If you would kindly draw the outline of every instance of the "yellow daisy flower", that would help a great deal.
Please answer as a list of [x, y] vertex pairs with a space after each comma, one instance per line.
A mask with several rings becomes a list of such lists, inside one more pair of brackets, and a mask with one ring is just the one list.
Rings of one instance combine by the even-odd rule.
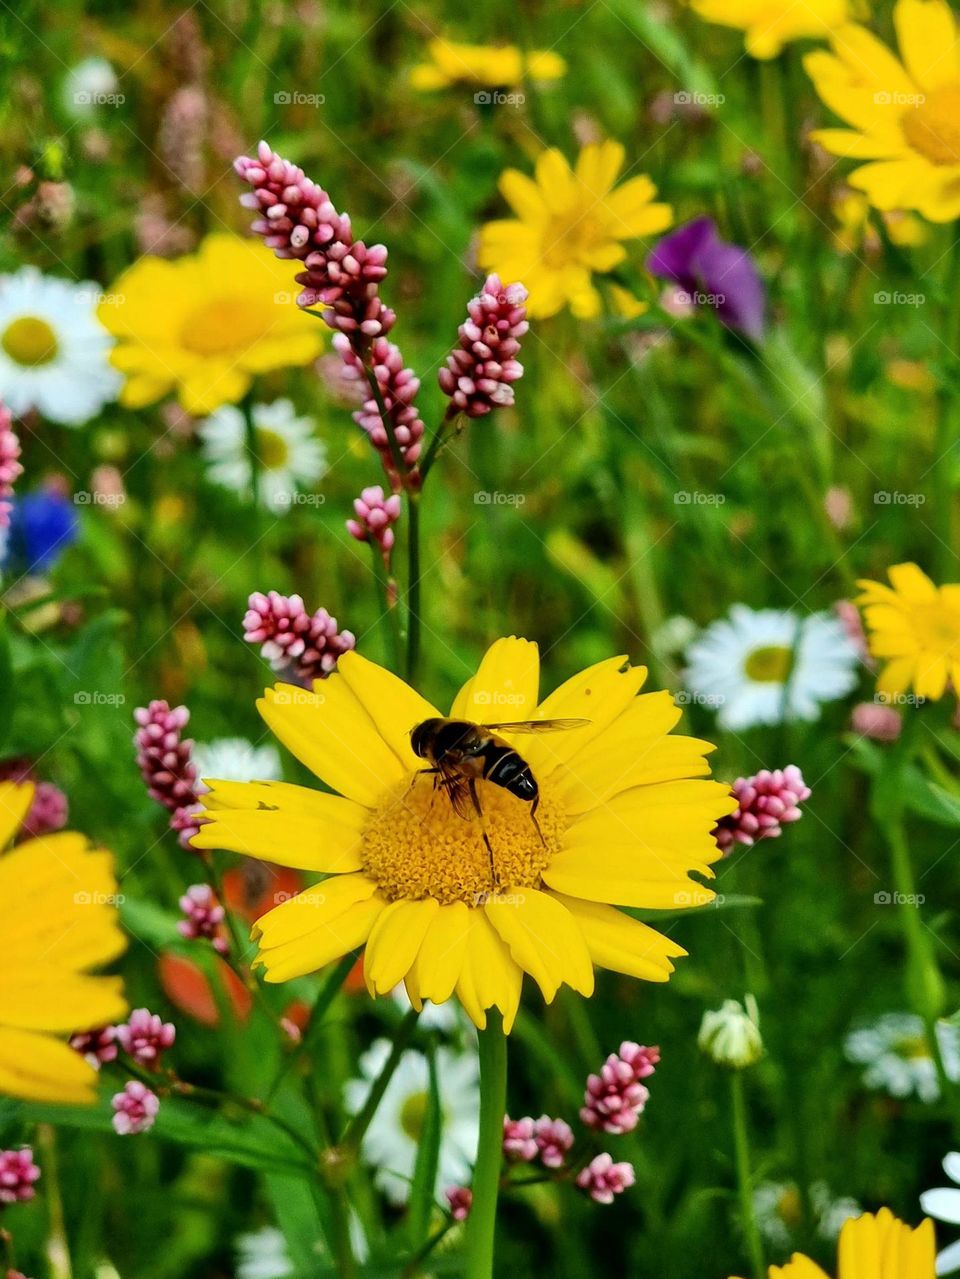
[[[865, 195], [860, 192], [844, 188], [837, 192], [833, 202], [833, 212], [840, 226], [835, 232], [835, 243], [842, 253], [854, 253], [861, 249], [869, 253], [879, 252], [882, 246], [881, 238], [871, 225], [869, 215], [870, 205]], [[890, 210], [881, 214], [887, 234], [893, 244], [903, 247], [918, 247], [926, 242], [929, 231], [928, 226], [913, 214], [898, 210]]]
[[209, 414], [226, 403], [237, 403], [250, 387], [254, 375], [287, 366], [306, 365], [322, 351], [322, 323], [298, 308], [290, 263], [278, 259], [258, 242], [227, 234], [211, 234], [204, 239], [197, 253], [171, 261], [151, 256], [142, 258], [119, 277], [97, 311], [102, 324], [118, 339], [110, 360], [127, 378], [119, 400], [134, 409], [156, 402], [175, 388], [184, 410], [197, 415]]
[[[935, 1237], [932, 1223], [928, 1218], [917, 1229], [912, 1229], [884, 1208], [875, 1215], [867, 1214], [845, 1223], [839, 1237], [837, 1279], [935, 1279]], [[768, 1279], [829, 1279], [824, 1270], [804, 1255], [796, 1254], [783, 1266], [769, 1266]]]
[[709, 21], [745, 31], [745, 49], [753, 57], [764, 61], [781, 53], [784, 44], [794, 40], [813, 37], [825, 37], [849, 20], [850, 10], [847, 0], [691, 0], [692, 7], [700, 17]]
[[[97, 1075], [91, 1066], [62, 1040], [64, 1036], [123, 1019], [127, 1011], [120, 978], [88, 975], [90, 969], [116, 958], [126, 946], [113, 903], [117, 889], [110, 853], [90, 851], [86, 839], [77, 833], [63, 832], [28, 840], [0, 857], [0, 929], [5, 949], [0, 976], [0, 1093], [30, 1100], [88, 1104], [95, 1099]], [[33, 798], [34, 786], [0, 782], [0, 850], [10, 843], [22, 824]]]
[[860, 25], [846, 25], [833, 36], [833, 52], [820, 51], [807, 55], [804, 64], [821, 99], [852, 128], [814, 131], [812, 137], [834, 155], [869, 161], [850, 174], [849, 183], [864, 192], [872, 205], [882, 210], [914, 209], [933, 222], [950, 221], [960, 215], [960, 50], [956, 20], [946, 0], [897, 0], [893, 13], [901, 58], [896, 57], [878, 38]]
[[862, 607], [869, 632], [870, 653], [885, 663], [878, 680], [878, 690], [889, 696], [904, 694], [912, 688], [917, 697], [936, 700], [943, 696], [949, 684], [960, 693], [960, 583], [937, 587], [915, 563], [905, 563], [889, 568], [890, 587], [868, 580], [858, 582], [863, 592], [856, 602]]
[[625, 159], [624, 146], [612, 140], [583, 147], [573, 171], [559, 149], [544, 150], [536, 161], [535, 180], [512, 168], [501, 175], [500, 190], [517, 217], [489, 222], [482, 228], [478, 253], [480, 265], [506, 279], [521, 281], [528, 290], [527, 312], [532, 318], [552, 316], [568, 305], [577, 318], [595, 318], [601, 312], [601, 299], [592, 282], [592, 274], [610, 272], [627, 258], [622, 241], [655, 235], [671, 226], [673, 217], [671, 205], [653, 202], [657, 189], [647, 175], [639, 175], [614, 188]]
[[494, 87], [519, 85], [525, 78], [541, 81], [554, 80], [565, 75], [567, 68], [565, 60], [553, 51], [532, 51], [525, 54], [514, 45], [492, 46], [453, 42], [436, 37], [427, 44], [428, 61], [415, 66], [410, 73], [411, 85], [422, 90], [433, 90], [459, 84]]
[[343, 655], [334, 674], [308, 692], [282, 684], [267, 690], [258, 708], [277, 738], [335, 794], [279, 783], [208, 781], [206, 823], [192, 841], [196, 848], [225, 849], [329, 876], [258, 920], [255, 929], [267, 981], [282, 982], [312, 972], [364, 944], [364, 974], [372, 995], [385, 994], [403, 980], [412, 1003], [443, 1003], [455, 993], [477, 1027], [485, 1027], [487, 1008], [499, 1008], [508, 1031], [516, 1016], [524, 973], [531, 975], [549, 1003], [563, 983], [588, 996], [594, 989], [594, 964], [650, 981], [667, 981], [682, 947], [615, 906], [673, 909], [708, 903], [715, 895], [689, 875], [713, 876], [709, 866], [720, 856], [710, 831], [735, 806], [727, 787], [706, 779], [709, 742], [669, 735], [681, 714], [666, 691], [637, 696], [647, 672], [615, 657], [584, 670], [540, 702], [537, 645], [511, 637], [495, 642], [453, 702], [451, 716], [471, 721], [585, 718], [590, 724], [547, 734], [503, 735], [529, 764], [541, 790], [535, 824], [529, 804], [488, 781], [477, 782], [484, 823], [460, 817], [411, 747], [410, 730], [439, 712], [399, 678], [354, 652]]

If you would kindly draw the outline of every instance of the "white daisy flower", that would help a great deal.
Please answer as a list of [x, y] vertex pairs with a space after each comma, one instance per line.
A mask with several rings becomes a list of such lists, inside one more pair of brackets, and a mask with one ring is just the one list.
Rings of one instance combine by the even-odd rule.
[[[949, 1225], [960, 1225], [960, 1189], [944, 1187], [929, 1190], [920, 1195], [921, 1210], [928, 1216]], [[956, 1241], [939, 1253], [936, 1262], [936, 1275], [949, 1275], [960, 1271], [960, 1241]], [[960, 1184], [960, 1152], [950, 1152], [943, 1161], [944, 1171], [949, 1179], [955, 1183]]]
[[[416, 1050], [405, 1051], [363, 1140], [363, 1158], [376, 1169], [375, 1182], [393, 1204], [402, 1205], [408, 1200], [430, 1095], [428, 1058]], [[445, 1048], [437, 1049], [437, 1073], [440, 1096], [442, 1131], [435, 1192], [438, 1196], [444, 1187], [469, 1183], [478, 1138], [479, 1078], [477, 1058], [472, 1054], [459, 1054]], [[359, 1058], [361, 1077], [346, 1082], [345, 1101], [348, 1113], [355, 1114], [361, 1109], [373, 1081], [378, 1077], [392, 1049], [389, 1040], [379, 1039]]]
[[[852, 1031], [845, 1040], [845, 1052], [849, 1061], [868, 1067], [863, 1073], [863, 1082], [869, 1087], [883, 1090], [896, 1098], [905, 1099], [915, 1094], [924, 1103], [934, 1103], [941, 1093], [935, 1063], [928, 1050], [923, 1020], [917, 1015], [905, 1013], [887, 1013], [872, 1024]], [[936, 1028], [937, 1039], [947, 1075], [952, 1080], [960, 1080], [960, 1032], [947, 1022], [939, 1021]]]
[[[759, 1229], [773, 1248], [782, 1253], [788, 1252], [794, 1245], [796, 1232], [802, 1222], [802, 1204], [799, 1189], [794, 1182], [763, 1182], [756, 1187], [753, 1194], [754, 1207]], [[863, 1208], [852, 1198], [835, 1198], [826, 1182], [818, 1180], [809, 1187], [810, 1206], [815, 1217], [818, 1235], [829, 1241], [836, 1240], [845, 1221], [862, 1215]]]
[[102, 292], [94, 282], [77, 283], [43, 274], [29, 265], [0, 280], [0, 398], [16, 417], [35, 407], [48, 420], [77, 427], [95, 416], [118, 392], [122, 378], [107, 362], [113, 342], [96, 318], [96, 308]]
[[70, 68], [63, 85], [63, 103], [68, 114], [80, 120], [94, 115], [98, 107], [105, 105], [116, 105], [124, 100], [122, 95], [117, 93], [118, 79], [115, 70], [105, 58], [94, 56], [82, 60]]
[[[326, 471], [326, 449], [313, 433], [313, 422], [307, 417], [298, 417], [290, 400], [282, 399], [269, 404], [255, 404], [252, 409], [258, 465], [259, 503], [275, 513], [287, 511], [296, 502], [298, 491], [315, 485]], [[209, 480], [249, 499], [252, 489], [252, 476], [244, 415], [237, 406], [225, 405], [209, 416], [199, 428]]]
[[282, 773], [279, 751], [270, 743], [257, 747], [244, 738], [217, 738], [209, 743], [195, 743], [192, 753], [192, 759], [197, 768], [199, 777], [240, 782], [280, 780]]
[[[473, 1025], [466, 1016], [459, 1002], [451, 999], [442, 1004], [435, 1004], [428, 1000], [424, 1000], [418, 1022], [421, 1027], [438, 1030], [451, 1035], [458, 1032], [474, 1032]], [[413, 1008], [404, 986], [401, 982], [391, 991], [391, 997], [404, 1014]]]
[[856, 685], [858, 656], [839, 619], [825, 612], [802, 617], [784, 610], [753, 610], [738, 603], [730, 609], [729, 617], [712, 623], [688, 649], [685, 677], [689, 692], [677, 697], [716, 708], [718, 725], [731, 731], [795, 720], [817, 720], [821, 703], [843, 697]]
[[238, 1236], [235, 1241], [237, 1257], [236, 1279], [286, 1279], [295, 1273], [294, 1265], [289, 1255], [283, 1234], [276, 1228], [270, 1227]]

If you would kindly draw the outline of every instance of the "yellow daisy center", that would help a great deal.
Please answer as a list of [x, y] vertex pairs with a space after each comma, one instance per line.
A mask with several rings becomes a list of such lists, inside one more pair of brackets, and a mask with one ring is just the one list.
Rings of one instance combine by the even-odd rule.
[[609, 238], [606, 233], [599, 218], [583, 213], [582, 207], [578, 205], [571, 212], [554, 216], [547, 228], [544, 237], [543, 264], [552, 269], [559, 270], [581, 261], [586, 254], [597, 248]]
[[960, 658], [960, 614], [946, 608], [940, 603], [914, 606], [914, 627], [923, 647], [945, 658]]
[[8, 356], [17, 363], [23, 366], [38, 366], [50, 363], [56, 357], [59, 347], [55, 331], [47, 321], [37, 316], [28, 315], [19, 317], [10, 323], [3, 333], [0, 343]]
[[905, 113], [900, 122], [905, 139], [913, 149], [937, 166], [947, 166], [960, 164], [960, 85], [949, 85], [930, 92], [919, 105]]
[[365, 869], [388, 900], [434, 898], [446, 905], [460, 900], [471, 906], [481, 905], [487, 896], [505, 887], [538, 887], [543, 870], [558, 851], [566, 822], [564, 811], [548, 789], [541, 789], [541, 800], [536, 816], [542, 839], [531, 816], [531, 806], [498, 786], [480, 780], [476, 786], [493, 857], [487, 849], [479, 820], [460, 817], [445, 792], [435, 788], [432, 775], [418, 774], [397, 786], [371, 817], [364, 831], [362, 857]]
[[930, 1056], [925, 1038], [921, 1036], [916, 1037], [905, 1037], [896, 1044], [896, 1050], [901, 1057], [908, 1060], [923, 1060]]
[[255, 434], [257, 456], [263, 467], [269, 470], [280, 469], [286, 465], [290, 456], [290, 451], [287, 441], [276, 432], [265, 428], [257, 428]]
[[793, 655], [791, 649], [785, 646], [770, 645], [757, 648], [748, 655], [744, 664], [744, 672], [748, 678], [756, 682], [785, 683], [791, 668]]
[[399, 1115], [400, 1125], [405, 1134], [415, 1142], [419, 1142], [422, 1136], [429, 1104], [429, 1094], [422, 1091], [417, 1093], [412, 1093], [404, 1099]]
[[246, 296], [222, 296], [204, 302], [188, 314], [180, 332], [181, 345], [187, 350], [201, 356], [218, 356], [246, 349], [263, 337], [268, 325], [265, 321], [264, 305]]

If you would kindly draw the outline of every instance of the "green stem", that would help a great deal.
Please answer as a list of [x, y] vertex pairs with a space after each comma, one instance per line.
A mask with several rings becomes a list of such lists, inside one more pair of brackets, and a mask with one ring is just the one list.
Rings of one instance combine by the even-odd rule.
[[749, 1140], [747, 1128], [746, 1107], [742, 1071], [734, 1070], [731, 1074], [732, 1119], [736, 1166], [741, 1213], [741, 1224], [750, 1258], [753, 1279], [765, 1279], [766, 1269], [762, 1243], [755, 1214], [751, 1178]]
[[398, 477], [401, 482], [408, 469], [406, 464], [396, 436], [394, 422], [386, 407], [381, 387], [374, 371], [367, 363], [365, 359], [360, 360], [387, 437], [392, 461]]
[[452, 1219], [447, 1222], [411, 1256], [401, 1273], [401, 1279], [414, 1279], [422, 1273], [422, 1264], [430, 1254], [442, 1241], [456, 1223]]
[[467, 1222], [465, 1279], [492, 1279], [494, 1262], [496, 1217], [502, 1157], [503, 1119], [506, 1109], [507, 1057], [506, 1039], [500, 1014], [491, 1009], [488, 1013], [488, 1025], [479, 1034], [480, 1086], [481, 1090], [478, 1149], [473, 1182], [473, 1201]]
[[242, 399], [241, 408], [245, 425], [245, 444], [250, 466], [251, 482], [251, 495], [254, 508], [258, 509], [259, 505], [261, 464], [257, 448], [257, 431], [253, 417], [253, 396], [251, 391]]
[[419, 493], [409, 491], [407, 508], [408, 524], [408, 585], [407, 612], [408, 618], [406, 676], [408, 682], [412, 684], [416, 679], [420, 653], [421, 618], [421, 573]]
[[381, 621], [385, 638], [385, 645], [391, 670], [398, 674], [401, 666], [401, 639], [395, 605], [391, 603], [389, 596], [389, 582], [383, 553], [380, 547], [375, 541], [371, 541], [373, 573], [377, 591], [378, 604], [381, 611]]
[[349, 1122], [339, 1144], [341, 1151], [352, 1153], [359, 1151], [365, 1133], [376, 1112], [397, 1067], [415, 1031], [419, 1014], [412, 1009], [405, 1016], [394, 1038], [390, 1054], [377, 1079], [373, 1084], [361, 1109]]
[[272, 1098], [290, 1069], [314, 1048], [325, 1023], [325, 1017], [354, 964], [356, 956], [351, 952], [340, 960], [328, 975], [312, 1007], [308, 1022], [303, 1032], [300, 1042], [286, 1058], [280, 1068], [268, 1094], [268, 1100]]
[[64, 1209], [60, 1188], [59, 1167], [55, 1131], [51, 1125], [41, 1124], [37, 1129], [38, 1143], [43, 1151], [44, 1185], [48, 1205], [49, 1223], [49, 1233], [46, 1248], [46, 1254], [51, 1279], [71, 1279], [72, 1267], [66, 1232]]

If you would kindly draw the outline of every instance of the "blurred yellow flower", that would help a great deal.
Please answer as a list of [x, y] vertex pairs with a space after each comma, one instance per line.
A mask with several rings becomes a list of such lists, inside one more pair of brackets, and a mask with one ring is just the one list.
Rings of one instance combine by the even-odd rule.
[[[839, 1237], [837, 1279], [935, 1279], [935, 1238], [932, 1222], [928, 1219], [913, 1230], [884, 1207], [875, 1215], [868, 1213], [845, 1223]], [[815, 1263], [803, 1255], [796, 1254], [784, 1266], [769, 1266], [768, 1279], [828, 1279], [826, 1273]]]
[[936, 700], [943, 696], [949, 684], [960, 693], [960, 583], [937, 587], [915, 563], [905, 563], [890, 567], [888, 574], [891, 586], [867, 580], [858, 583], [863, 592], [856, 601], [864, 610], [871, 654], [885, 663], [878, 680], [878, 691], [892, 697], [907, 693], [911, 688], [917, 697]]
[[176, 389], [182, 408], [195, 415], [206, 415], [226, 403], [237, 403], [249, 389], [254, 375], [283, 367], [307, 364], [320, 353], [323, 343], [323, 323], [296, 307], [297, 289], [289, 263], [278, 259], [257, 241], [220, 233], [207, 236], [196, 253], [172, 261], [150, 256], [140, 259], [117, 279], [97, 311], [102, 324], [118, 339], [110, 360], [127, 378], [119, 399], [131, 409], [149, 405]]
[[811, 137], [834, 155], [869, 161], [851, 173], [849, 183], [865, 193], [871, 204], [881, 210], [914, 209], [933, 222], [947, 222], [960, 216], [960, 58], [956, 20], [946, 0], [898, 0], [893, 11], [901, 58], [864, 27], [852, 23], [835, 33], [832, 52], [820, 51], [809, 54], [803, 61], [821, 99], [852, 128], [816, 130]]
[[592, 281], [592, 274], [610, 272], [627, 257], [622, 241], [657, 234], [670, 226], [673, 219], [671, 205], [653, 202], [657, 189], [647, 175], [638, 175], [615, 187], [626, 154], [622, 145], [614, 141], [585, 145], [573, 170], [558, 148], [543, 151], [536, 161], [535, 180], [514, 169], [507, 169], [500, 178], [500, 191], [517, 216], [488, 223], [482, 228], [478, 253], [480, 265], [499, 274], [502, 278], [521, 282], [528, 290], [527, 312], [532, 318], [552, 316], [568, 306], [577, 318], [595, 318], [601, 312], [601, 299]]
[[[861, 249], [869, 253], [878, 252], [882, 246], [880, 236], [871, 224], [869, 218], [870, 203], [862, 193], [845, 187], [833, 201], [833, 210], [840, 227], [835, 232], [836, 245], [842, 252], [853, 253]], [[900, 210], [892, 210], [881, 214], [887, 234], [892, 243], [901, 247], [917, 247], [927, 241], [928, 229], [924, 222], [913, 214]]]
[[526, 78], [543, 81], [561, 78], [567, 71], [566, 61], [553, 51], [532, 51], [526, 54], [513, 45], [493, 46], [458, 43], [435, 37], [427, 46], [429, 61], [415, 66], [410, 73], [411, 84], [418, 89], [433, 90], [457, 84], [484, 86], [492, 88], [518, 85]]
[[[114, 903], [117, 887], [110, 853], [90, 851], [84, 836], [63, 832], [30, 839], [0, 857], [0, 929], [6, 949], [0, 975], [0, 1093], [30, 1100], [85, 1104], [95, 1099], [97, 1072], [61, 1038], [122, 1019], [128, 1012], [119, 977], [88, 976], [88, 969], [116, 958], [126, 947]], [[34, 786], [0, 782], [0, 851], [12, 841], [32, 803]]]
[[767, 60], [780, 53], [785, 43], [802, 38], [825, 37], [850, 19], [848, 0], [691, 0], [692, 8], [705, 20], [744, 30], [746, 51], [755, 58]]
[[594, 965], [650, 981], [665, 982], [682, 947], [616, 906], [671, 910], [707, 904], [715, 895], [690, 875], [712, 876], [710, 865], [721, 856], [711, 830], [736, 804], [727, 787], [708, 779], [708, 742], [671, 734], [681, 715], [669, 692], [638, 695], [647, 673], [616, 656], [585, 670], [540, 701], [537, 645], [514, 637], [496, 641], [454, 701], [451, 717], [479, 724], [509, 710], [508, 720], [584, 719], [568, 731], [514, 736], [504, 724], [502, 734], [527, 763], [540, 788], [536, 824], [529, 803], [483, 778], [475, 781], [483, 822], [455, 809], [411, 746], [411, 730], [440, 713], [402, 680], [352, 651], [341, 656], [336, 672], [307, 692], [283, 683], [267, 691], [258, 708], [269, 727], [298, 759], [337, 794], [289, 784], [209, 780], [204, 824], [191, 842], [195, 848], [224, 849], [329, 876], [260, 918], [254, 926], [268, 982], [290, 981], [364, 945], [364, 975], [372, 994], [387, 994], [402, 980], [413, 1004], [444, 1002], [455, 995], [479, 1028], [491, 1007], [499, 1008], [508, 1032], [517, 1014], [524, 974], [530, 974], [549, 1003], [564, 983], [588, 997], [594, 990]]
[[613, 311], [621, 318], [628, 320], [634, 319], [646, 313], [650, 307], [648, 303], [636, 297], [633, 293], [619, 285], [612, 283], [609, 289]]

